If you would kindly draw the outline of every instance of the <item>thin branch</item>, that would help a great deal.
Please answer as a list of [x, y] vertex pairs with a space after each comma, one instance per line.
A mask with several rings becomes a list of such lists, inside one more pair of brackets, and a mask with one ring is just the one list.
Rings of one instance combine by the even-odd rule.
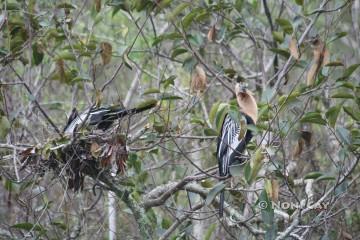
[[196, 205], [191, 209], [193, 211], [189, 212], [188, 212], [176, 219], [176, 220], [166, 231], [159, 239], [160, 240], [168, 239], [172, 233], [176, 230], [179, 225], [181, 224], [193, 214], [196, 213], [195, 211], [203, 207], [204, 205], [204, 203], [200, 203]]
[[60, 131], [56, 125], [55, 125], [51, 119], [43, 109], [40, 105], [38, 101], [37, 101], [35, 96], [33, 95], [31, 90], [27, 84], [26, 84], [22, 78], [16, 71], [10, 63], [9, 65], [10, 67], [17, 77], [21, 82], [22, 84], [28, 92], [33, 98], [32, 100], [35, 104], [46, 119], [54, 129], [57, 133], [59, 136], [63, 136], [62, 135]]

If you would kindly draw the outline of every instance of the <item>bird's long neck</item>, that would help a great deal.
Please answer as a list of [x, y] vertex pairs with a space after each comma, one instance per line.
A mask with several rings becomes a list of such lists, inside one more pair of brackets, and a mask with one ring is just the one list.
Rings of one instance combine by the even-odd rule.
[[246, 93], [239, 93], [241, 94], [237, 94], [237, 101], [241, 112], [250, 117], [254, 123], [255, 124], [256, 124], [258, 116], [258, 109], [255, 98], [250, 94]]

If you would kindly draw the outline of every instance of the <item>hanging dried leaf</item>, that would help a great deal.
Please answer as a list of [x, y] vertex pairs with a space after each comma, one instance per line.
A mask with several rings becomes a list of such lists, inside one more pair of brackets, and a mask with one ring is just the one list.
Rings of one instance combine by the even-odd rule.
[[194, 92], [203, 92], [206, 88], [207, 82], [207, 78], [206, 74], [204, 70], [200, 65], [196, 66], [195, 70], [192, 76], [191, 87], [191, 91]]
[[91, 144], [90, 151], [92, 155], [93, 156], [97, 158], [100, 154], [101, 148], [96, 142], [94, 142]]
[[244, 139], [246, 132], [247, 128], [246, 121], [245, 119], [241, 119], [240, 122], [240, 130], [238, 138], [239, 142], [240, 141], [243, 139]]
[[304, 140], [305, 139], [299, 138], [297, 144], [295, 146], [293, 153], [293, 157], [294, 159], [299, 157], [303, 150], [304, 144]]
[[103, 98], [102, 91], [98, 90], [96, 90], [96, 99], [95, 103], [96, 107], [100, 107], [101, 105], [102, 100]]
[[298, 44], [296, 39], [293, 35], [292, 37], [289, 44], [289, 48], [291, 56], [295, 59], [298, 60], [300, 59], [300, 53], [298, 48]]
[[307, 74], [307, 86], [312, 86], [314, 84], [316, 75], [317, 75], [317, 72], [319, 68], [318, 64], [314, 63], [310, 68]]
[[56, 66], [60, 81], [65, 81], [65, 72], [64, 61], [62, 59], [58, 59], [56, 62]]
[[274, 179], [272, 179], [271, 182], [272, 188], [272, 192], [271, 197], [272, 201], [276, 203], [277, 201], [278, 203], [279, 189], [279, 185], [278, 180]]
[[321, 67], [329, 63], [330, 57], [329, 51], [326, 48], [325, 44], [321, 39], [317, 38], [311, 41], [311, 42], [313, 49], [313, 63], [309, 70], [307, 74], [307, 86], [311, 86], [314, 84], [316, 76], [318, 73]]
[[303, 130], [301, 131], [301, 135], [302, 139], [304, 139], [306, 146], [310, 146], [311, 145], [312, 135], [311, 129], [307, 129], [309, 130]]
[[99, 13], [101, 9], [101, 0], [95, 0], [95, 8], [96, 12], [98, 12]]
[[112, 153], [113, 155], [113, 149], [111, 145], [107, 144], [103, 148], [103, 150], [100, 156], [101, 160], [100, 159], [100, 164], [101, 168], [106, 168], [110, 167], [111, 163]]
[[101, 42], [103, 43], [100, 43], [101, 52], [101, 56], [103, 65], [105, 65], [109, 63], [110, 63], [112, 55], [112, 46], [111, 44], [106, 42]]
[[117, 173], [124, 174], [126, 169], [126, 164], [128, 157], [128, 155], [126, 147], [126, 138], [123, 136], [116, 136], [114, 140], [116, 149], [115, 152], [115, 159], [116, 161]]
[[342, 228], [341, 231], [340, 235], [342, 238], [340, 239], [345, 240], [352, 240], [353, 239], [351, 234], [350, 234], [344, 230]]
[[329, 49], [325, 49], [323, 55], [323, 57], [322, 66], [328, 65], [326, 64], [330, 63], [330, 54], [328, 50]]
[[207, 36], [209, 42], [214, 42], [216, 38], [216, 28], [214, 24], [209, 30]]

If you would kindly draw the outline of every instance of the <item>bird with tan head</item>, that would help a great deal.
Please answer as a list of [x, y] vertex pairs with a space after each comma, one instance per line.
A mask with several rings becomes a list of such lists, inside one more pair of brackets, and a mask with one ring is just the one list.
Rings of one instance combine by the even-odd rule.
[[[230, 114], [226, 114], [224, 118], [217, 144], [217, 155], [219, 170], [219, 175], [222, 177], [230, 176], [229, 169], [232, 164], [241, 164], [247, 159], [243, 154], [249, 141], [251, 140], [253, 135], [251, 131], [247, 129], [242, 129], [244, 126], [232, 118]], [[242, 85], [238, 83], [235, 88], [235, 91], [240, 113], [242, 117], [246, 119], [246, 125], [256, 124], [257, 120], [257, 114], [258, 110], [256, 101], [253, 95], [244, 84]], [[220, 194], [220, 199], [219, 216], [222, 217], [224, 209], [224, 190]], [[240, 133], [245, 131], [245, 135]]]

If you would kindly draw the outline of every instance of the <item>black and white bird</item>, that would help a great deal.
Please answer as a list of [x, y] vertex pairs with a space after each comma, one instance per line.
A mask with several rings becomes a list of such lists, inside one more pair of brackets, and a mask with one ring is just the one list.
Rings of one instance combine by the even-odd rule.
[[[219, 175], [222, 177], [229, 176], [229, 169], [232, 164], [240, 164], [244, 162], [246, 158], [243, 154], [246, 148], [246, 146], [253, 136], [251, 131], [246, 129], [240, 129], [246, 127], [241, 124], [232, 118], [230, 114], [226, 114], [222, 126], [220, 135], [218, 139], [217, 148], [217, 155], [219, 170]], [[246, 119], [246, 125], [256, 124], [257, 119], [257, 112], [258, 110], [256, 101], [252, 93], [243, 86], [238, 83], [235, 88], [235, 91], [240, 113], [243, 118]], [[224, 190], [220, 194], [219, 216], [223, 217], [224, 201]]]
[[101, 107], [99, 108], [93, 107], [87, 110], [80, 114], [74, 108], [64, 129], [64, 134], [72, 134], [80, 128], [78, 127], [86, 127], [90, 126], [96, 129], [99, 129], [104, 131], [111, 127], [111, 126], [115, 120], [120, 119], [128, 115], [139, 113], [154, 107], [156, 104], [154, 101], [154, 103], [130, 109], [126, 109], [122, 107]]

